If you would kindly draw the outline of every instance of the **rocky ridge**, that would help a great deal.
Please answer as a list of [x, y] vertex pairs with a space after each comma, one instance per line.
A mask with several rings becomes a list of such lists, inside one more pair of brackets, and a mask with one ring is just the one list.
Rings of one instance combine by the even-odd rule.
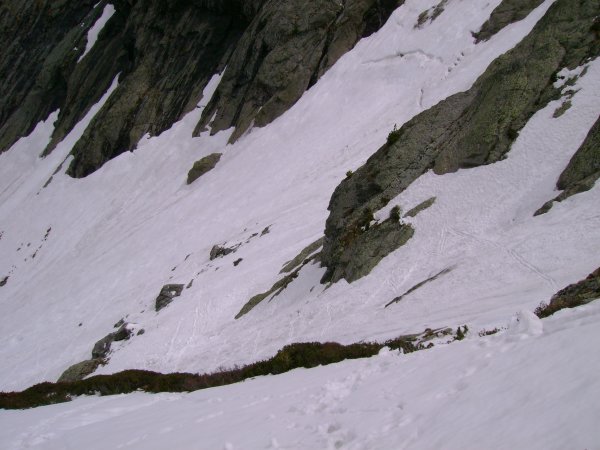
[[[253, 125], [264, 126], [286, 111], [337, 59], [354, 46], [359, 39], [379, 29], [401, 1], [393, 0], [346, 0], [342, 3], [326, 0], [311, 2], [259, 0], [215, 2], [207, 0], [164, 2], [153, 0], [103, 0], [98, 3], [37, 2], [26, 5], [13, 1], [0, 6], [0, 34], [5, 42], [12, 42], [0, 61], [0, 73], [5, 81], [0, 102], [0, 153], [8, 148], [56, 109], [60, 109], [53, 136], [43, 155], [49, 154], [97, 102], [117, 76], [120, 84], [74, 147], [68, 173], [74, 177], [85, 177], [119, 154], [134, 149], [143, 135], [159, 135], [197, 105], [210, 78], [225, 70], [224, 79], [199, 124], [196, 133], [210, 126], [212, 133], [235, 126], [231, 140], [235, 140]], [[117, 10], [101, 31], [91, 51], [79, 62], [87, 43], [87, 33], [109, 3]]]
[[[391, 239], [384, 252], [373, 252], [369, 242], [382, 239], [373, 235], [373, 230], [363, 229], [362, 233], [355, 232], [364, 224], [364, 219], [383, 207], [426, 171], [433, 170], [437, 175], [493, 163], [503, 159], [521, 129], [536, 111], [560, 96], [560, 92], [554, 85], [557, 73], [564, 67], [572, 69], [600, 53], [600, 43], [596, 32], [599, 9], [595, 1], [583, 1], [576, 4], [567, 0], [557, 0], [525, 40], [495, 61], [468, 91], [455, 94], [412, 119], [400, 129], [391, 132], [386, 143], [368, 159], [367, 163], [346, 179], [336, 188], [329, 205], [330, 214], [326, 223], [322, 263], [328, 268], [322, 282], [337, 281], [343, 278], [350, 282], [364, 276], [385, 256], [407, 241]], [[354, 270], [359, 265], [365, 270]]]

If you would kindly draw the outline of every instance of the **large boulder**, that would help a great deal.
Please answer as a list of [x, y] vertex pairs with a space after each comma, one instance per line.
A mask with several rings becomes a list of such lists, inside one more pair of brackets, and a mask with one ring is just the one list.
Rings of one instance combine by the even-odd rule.
[[104, 360], [99, 358], [97, 359], [86, 360], [71, 366], [62, 373], [57, 382], [72, 382], [79, 381], [83, 379], [87, 376], [93, 373], [100, 365], [104, 364]]
[[129, 339], [133, 333], [133, 328], [128, 323], [124, 323], [117, 331], [109, 334], [95, 343], [92, 352], [92, 358], [95, 359], [103, 358], [107, 357], [110, 351], [112, 343], [116, 341], [121, 341]]

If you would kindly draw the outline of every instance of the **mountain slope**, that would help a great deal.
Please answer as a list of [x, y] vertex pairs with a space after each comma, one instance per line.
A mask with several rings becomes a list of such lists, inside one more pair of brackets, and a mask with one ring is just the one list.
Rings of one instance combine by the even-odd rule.
[[[215, 113], [238, 102], [235, 78], [219, 57], [199, 78], [188, 73], [190, 84], [182, 83], [177, 111], [157, 129], [136, 128], [113, 109], [130, 93], [131, 73], [112, 66], [101, 85], [88, 86], [72, 98], [90, 105], [73, 115], [73, 126], [63, 127], [69, 106], [37, 120], [34, 130], [0, 155], [0, 320], [4, 344], [1, 348], [0, 391], [18, 390], [44, 380], [55, 381], [71, 365], [91, 358], [94, 345], [126, 322], [134, 332], [130, 339], [112, 342], [107, 362], [96, 374], [134, 368], [161, 371], [209, 372], [270, 357], [281, 347], [292, 342], [382, 340], [426, 329], [467, 324], [472, 330], [505, 326], [518, 310], [531, 310], [568, 284], [578, 281], [598, 267], [597, 245], [600, 241], [599, 193], [597, 184], [556, 204], [545, 214], [533, 216], [540, 207], [557, 196], [556, 184], [580, 147], [593, 162], [598, 149], [589, 143], [600, 113], [600, 64], [597, 59], [597, 4], [583, 1], [576, 10], [565, 0], [530, 2], [526, 12], [516, 13], [478, 42], [472, 35], [503, 8], [501, 0], [475, 4], [459, 1], [407, 0], [385, 21], [388, 2], [357, 2], [358, 17], [371, 7], [383, 8], [375, 33], [353, 44], [365, 31], [351, 33], [344, 46], [348, 52], [314, 64], [320, 77], [307, 76], [287, 107], [255, 127], [239, 127]], [[371, 205], [371, 216], [354, 231], [381, 230], [395, 205], [401, 206], [401, 222], [415, 231], [404, 244], [374, 239], [387, 252], [362, 276], [325, 285], [319, 257], [280, 274], [283, 267], [326, 233], [322, 262], [328, 265], [328, 204], [342, 217], [346, 205], [338, 193], [346, 186], [360, 182], [371, 167], [390, 170], [392, 178], [407, 176], [395, 165], [380, 163], [377, 149], [392, 147], [400, 159], [408, 136], [414, 136], [416, 159], [422, 158], [423, 117], [439, 118], [443, 130], [456, 130], [454, 146], [459, 152], [478, 139], [465, 116], [473, 104], [493, 109], [486, 95], [503, 100], [502, 92], [491, 92], [512, 71], [502, 65], [525, 48], [534, 53], [512, 72], [524, 71], [548, 82], [527, 84], [536, 107], [524, 109], [499, 127], [502, 149], [491, 158], [439, 168], [434, 160], [407, 165], [415, 174], [399, 189], [388, 189], [386, 201]], [[287, 384], [324, 376], [336, 381], [345, 372], [398, 389], [393, 375], [403, 367], [414, 367], [404, 382], [413, 386], [432, 367], [455, 372], [488, 344], [476, 340], [437, 349], [426, 356], [393, 359], [389, 373], [381, 367], [366, 375], [363, 369], [385, 358], [320, 369], [316, 375], [300, 370], [275, 381], [281, 399]], [[514, 344], [517, 359], [536, 377], [570, 350], [562, 348], [552, 357], [549, 349], [566, 335], [581, 344], [594, 337], [595, 306], [589, 305], [590, 318], [579, 312], [552, 317], [549, 336]], [[70, 176], [64, 172], [87, 153], [86, 143], [105, 128], [137, 134], [130, 142], [132, 150], [101, 158], [104, 165]], [[395, 446], [390, 429], [377, 438], [355, 430], [343, 437], [315, 437], [314, 445]], [[71, 409], [96, 407], [136, 408], [147, 396], [110, 400], [85, 399], [73, 406], [55, 407], [69, 429]], [[488, 374], [484, 369], [478, 383], [458, 404], [475, 414], [483, 405], [472, 398], [483, 388], [485, 400], [496, 398], [505, 386], [497, 376], [488, 392], [482, 384]], [[213, 154], [222, 154], [215, 167], [189, 185], [186, 176], [196, 161]], [[172, 397], [178, 405], [213, 393], [151, 398], [146, 414], [151, 418]], [[104, 50], [102, 31], [91, 51], [76, 65], [75, 72], [91, 69]], [[500, 373], [508, 375], [511, 358], [502, 351], [514, 338], [499, 336], [492, 346], [498, 350]], [[434, 423], [439, 402], [431, 401], [413, 418], [425, 428]], [[424, 448], [439, 446], [442, 435], [418, 433], [412, 442]], [[4, 424], [41, 419], [45, 413], [1, 414]], [[174, 287], [182, 293], [157, 313], [155, 301]], [[579, 389], [572, 390], [570, 407], [592, 408]], [[442, 399], [457, 378], [435, 378]], [[221, 390], [263, 389], [271, 378]], [[197, 41], [179, 36], [167, 21], [163, 28], [185, 47]], [[236, 319], [248, 301], [276, 286], [272, 292]], [[149, 56], [144, 70], [172, 74], [168, 66], [154, 68], [155, 57]], [[593, 443], [593, 429], [585, 427], [581, 442], [572, 437], [569, 443]], [[558, 33], [574, 54], [548, 43]], [[481, 437], [475, 432], [450, 442], [455, 447]], [[352, 412], [368, 393], [368, 389], [344, 406]], [[544, 386], [563, 382], [567, 371], [554, 374]], [[512, 407], [529, 394], [525, 388], [515, 390]], [[552, 66], [537, 70], [536, 57], [552, 60]], [[580, 21], [562, 21], [564, 11], [580, 14]], [[385, 405], [373, 414], [373, 422], [390, 412]], [[250, 94], [253, 113], [260, 114], [262, 105]], [[487, 430], [494, 419], [493, 411], [480, 420]], [[578, 353], [572, 367], [584, 367], [585, 356]], [[16, 447], [30, 441], [26, 434], [11, 441]], [[576, 386], [591, 383], [585, 368]], [[480, 99], [454, 109], [456, 99]], [[548, 409], [531, 402], [531, 415]], [[317, 243], [298, 262], [320, 251]], [[579, 338], [576, 325], [591, 324]], [[563, 336], [560, 319], [571, 320]], [[38, 156], [50, 145], [57, 146], [43, 158]], [[198, 2], [198, 8], [213, 8], [212, 2]], [[43, 427], [31, 432], [34, 437], [44, 436]], [[237, 16], [254, 23], [246, 10]], [[156, 100], [157, 118], [164, 102]], [[362, 437], [353, 445], [351, 433]], [[259, 33], [259, 41], [273, 38]]]

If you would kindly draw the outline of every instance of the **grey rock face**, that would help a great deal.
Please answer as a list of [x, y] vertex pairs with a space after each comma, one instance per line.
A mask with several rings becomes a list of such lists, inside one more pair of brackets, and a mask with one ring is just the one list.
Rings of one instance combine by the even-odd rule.
[[544, 2], [542, 0], [503, 0], [501, 4], [495, 8], [490, 17], [483, 25], [479, 32], [473, 34], [477, 42], [484, 41], [489, 39], [509, 24], [522, 20], [534, 9]]
[[421, 203], [413, 208], [404, 215], [404, 217], [415, 217], [421, 212], [427, 209], [432, 206], [435, 202], [436, 201], [436, 197], [431, 197], [431, 198]]
[[155, 302], [155, 309], [157, 312], [170, 304], [173, 300], [175, 298], [180, 296], [184, 288], [184, 284], [167, 284], [162, 288], [160, 293]]
[[[136, 146], [140, 138], [146, 134], [158, 135], [196, 106], [210, 77], [224, 68], [231, 50], [241, 35], [246, 23], [245, 18], [213, 12], [193, 3], [173, 2], [163, 2], [155, 0], [140, 0], [122, 5], [119, 11], [122, 18], [120, 26], [113, 24], [112, 32], [103, 33], [100, 40], [89, 55], [89, 60], [112, 61], [115, 53], [122, 55], [120, 67], [114, 69], [104, 78], [106, 88], [117, 73], [121, 73], [119, 86], [88, 128], [73, 150], [74, 159], [67, 172], [74, 177], [83, 177], [94, 171], [108, 160]], [[73, 99], [80, 98], [79, 89], [73, 88]], [[57, 135], [53, 145], [62, 137]]]
[[493, 62], [470, 90], [452, 96], [409, 121], [357, 171], [336, 188], [329, 205], [330, 214], [326, 224], [322, 262], [329, 269], [323, 281], [352, 280], [359, 272], [347, 271], [346, 267], [351, 257], [363, 260], [371, 258], [355, 231], [368, 211], [375, 211], [384, 206], [430, 168], [441, 174], [492, 163], [502, 159], [522, 128], [533, 114], [558, 95], [551, 82], [553, 75], [564, 66], [573, 68], [586, 59], [600, 54], [600, 43], [592, 27], [600, 9], [597, 3], [591, 0], [574, 3], [568, 0], [558, 0], [538, 23], [532, 32], [516, 47]]
[[95, 344], [92, 351], [92, 359], [102, 358], [106, 357], [110, 351], [111, 344], [114, 340], [114, 332], [97, 341]]
[[264, 300], [270, 296], [274, 297], [278, 295], [286, 289], [289, 284], [293, 282], [293, 280], [297, 278], [301, 269], [301, 267], [296, 270], [288, 275], [279, 280], [267, 291], [263, 293], [258, 294], [249, 299], [249, 300], [242, 308], [235, 317], [235, 319], [238, 319], [250, 312], [254, 308]]
[[598, 268], [583, 280], [568, 286], [558, 292], [553, 296], [548, 304], [543, 303], [536, 309], [535, 313], [541, 318], [548, 317], [556, 312], [566, 308], [572, 308], [584, 305], [596, 300], [600, 299], [600, 268]]
[[577, 186], [583, 183], [585, 189], [577, 191], [589, 190], [600, 176], [600, 118], [598, 118], [580, 147], [570, 161], [567, 167], [560, 176], [556, 186], [560, 189], [567, 190], [577, 189]]
[[188, 185], [192, 183], [200, 177], [206, 173], [213, 169], [220, 160], [222, 155], [221, 153], [213, 153], [195, 162], [193, 166], [188, 173], [187, 182]]
[[410, 225], [388, 219], [382, 223], [373, 225], [364, 230], [364, 226], [354, 223], [345, 233], [340, 240], [344, 246], [336, 261], [335, 267], [329, 267], [321, 282], [336, 282], [343, 278], [350, 283], [368, 275], [375, 266], [385, 257], [405, 244], [414, 235], [414, 230]]
[[101, 359], [91, 359], [73, 365], [64, 371], [57, 381], [58, 383], [65, 382], [72, 382], [79, 381], [83, 379], [87, 376], [93, 373], [100, 365], [105, 362]]
[[583, 281], [570, 285], [563, 289], [553, 296], [550, 302], [551, 306], [557, 303], [565, 303], [579, 306], [600, 298], [600, 268], [587, 276]]
[[324, 238], [320, 238], [306, 247], [299, 253], [299, 254], [290, 261], [285, 264], [279, 273], [289, 273], [305, 262], [305, 260], [315, 252], [321, 247], [322, 247]]
[[51, 112], [60, 109], [53, 137], [43, 155], [48, 155], [98, 101], [119, 73], [119, 85], [73, 148], [73, 159], [67, 171], [73, 177], [85, 177], [122, 152], [134, 149], [144, 134], [158, 135], [196, 106], [210, 77], [228, 67], [223, 83], [210, 105], [199, 129], [206, 125], [214, 112], [218, 112], [213, 132], [236, 125], [235, 140], [254, 122], [258, 126], [268, 123], [287, 109], [346, 51], [361, 37], [378, 29], [398, 4], [398, 0], [346, 0], [342, 4], [332, 0], [305, 2], [297, 0], [196, 0], [192, 2], [165, 2], [157, 0], [114, 0], [116, 12], [104, 27], [91, 51], [78, 63], [86, 43], [87, 31], [98, 18], [107, 2], [87, 0], [79, 2], [53, 1], [27, 2], [8, 0], [0, 4], [0, 38], [9, 44], [0, 61], [0, 152], [7, 150], [18, 138], [28, 134], [39, 121], [47, 118]]
[[67, 92], [68, 80], [85, 45], [86, 31], [102, 11], [100, 7], [93, 11], [94, 0], [84, 0], [76, 2], [68, 2], [64, 0], [50, 1], [29, 1], [5, 0], [0, 5], [0, 41], [3, 47], [0, 53], [0, 132], [0, 153], [6, 150], [19, 138], [29, 134], [38, 122], [47, 118], [50, 113], [63, 105]]
[[100, 340], [96, 342], [93, 348], [92, 353], [92, 359], [105, 358], [109, 353], [113, 342], [127, 340], [131, 337], [132, 333], [128, 326], [128, 323], [124, 323], [117, 331], [109, 334]]
[[196, 131], [196, 135], [210, 124], [212, 134], [235, 126], [231, 141], [235, 141], [252, 125], [260, 127], [268, 124], [292, 106], [311, 85], [363, 36], [370, 34], [381, 27], [396, 7], [404, 1], [376, 0], [345, 0], [341, 2], [329, 0], [318, 0], [307, 2], [303, 0], [266, 0], [240, 40], [230, 60], [222, 81], [215, 95], [205, 110]]
[[565, 169], [560, 176], [557, 184], [557, 188], [563, 190], [556, 198], [548, 202], [534, 214], [539, 215], [548, 212], [551, 208], [554, 202], [560, 202], [576, 194], [590, 190], [595, 184], [600, 177], [600, 117], [596, 122], [589, 132], [586, 138]]
[[210, 252], [210, 259], [211, 261], [218, 258], [223, 257], [235, 252], [237, 248], [230, 248], [217, 245], [216, 245], [214, 246], [213, 246]]

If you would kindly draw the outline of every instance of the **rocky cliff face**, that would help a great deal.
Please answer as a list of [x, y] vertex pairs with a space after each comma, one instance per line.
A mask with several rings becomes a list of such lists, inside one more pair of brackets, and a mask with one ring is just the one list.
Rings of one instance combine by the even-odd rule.
[[372, 267], [388, 253], [406, 241], [397, 239], [385, 252], [372, 252], [370, 245], [364, 245], [373, 229], [364, 227], [364, 217], [383, 207], [429, 169], [441, 174], [500, 161], [509, 150], [512, 143], [531, 116], [559, 94], [553, 83], [559, 70], [564, 67], [574, 68], [600, 52], [600, 43], [596, 34], [598, 5], [595, 1], [574, 2], [567, 0], [558, 0], [534, 29], [531, 34], [512, 50], [496, 60], [468, 91], [454, 95], [414, 118], [397, 131], [391, 133], [386, 144], [377, 151], [360, 170], [342, 182], [334, 192], [329, 206], [330, 214], [326, 226], [322, 262], [328, 269], [323, 281], [355, 280], [367, 274], [367, 270], [355, 271], [354, 266]]
[[0, 36], [3, 48], [0, 54], [0, 142], [0, 152], [8, 149], [17, 139], [30, 133], [39, 121], [47, 118], [50, 113], [58, 108], [62, 108], [66, 100], [69, 78], [75, 67], [79, 55], [83, 50], [86, 31], [100, 15], [101, 8], [93, 9], [94, 0], [86, 0], [78, 2], [54, 1], [47, 1], [33, 2], [8, 1], [0, 3]]
[[[111, 24], [109, 29], [86, 58], [85, 63], [73, 78], [72, 99], [76, 102], [87, 89], [83, 84], [89, 79], [89, 72], [96, 72], [99, 67], [107, 69], [101, 84], [110, 83], [119, 72], [119, 86], [105, 106], [95, 118], [73, 150], [74, 159], [69, 168], [71, 176], [82, 177], [94, 171], [108, 160], [136, 146], [140, 138], [146, 134], [157, 135], [167, 129], [185, 113], [194, 108], [200, 99], [202, 91], [214, 73], [223, 70], [229, 52], [239, 38], [245, 25], [245, 18], [209, 11], [201, 7], [182, 3], [167, 3], [145, 0], [121, 6], [121, 14]], [[51, 146], [61, 140], [64, 134], [73, 124], [73, 119], [64, 127], [58, 126]], [[114, 52], [120, 55], [121, 64], [114, 67]]]
[[104, 0], [97, 4], [93, 2], [39, 2], [23, 5], [19, 2], [9, 2], [0, 7], [0, 31], [4, 42], [12, 43], [0, 61], [0, 71], [3, 81], [0, 104], [0, 151], [6, 150], [20, 137], [28, 134], [39, 121], [47, 118], [52, 111], [61, 109], [53, 137], [44, 154], [49, 154], [100, 98], [118, 75], [119, 86], [72, 150], [74, 158], [67, 172], [74, 177], [84, 177], [124, 151], [132, 150], [144, 134], [158, 135], [196, 106], [211, 76], [227, 68], [218, 92], [206, 110], [197, 132], [209, 125], [214, 132], [235, 126], [234, 141], [253, 125], [264, 126], [286, 111], [342, 55], [362, 37], [378, 29], [400, 2], [393, 0], [349, 0], [342, 2], [323, 0], [306, 3], [295, 1], [234, 0], [222, 2], [203, 0], [162, 2], [154, 0], [120, 0], [112, 2], [116, 11], [103, 29], [91, 51], [80, 61], [88, 32], [109, 2]]
[[213, 133], [235, 127], [230, 141], [234, 141], [252, 126], [265, 126], [279, 116], [298, 100], [307, 88], [314, 84], [342, 55], [352, 48], [361, 37], [367, 36], [381, 27], [395, 8], [404, 1], [388, 0], [345, 0], [341, 2], [322, 0], [307, 2], [299, 0], [266, 2], [243, 35], [232, 56], [226, 72], [217, 92], [204, 112], [196, 134], [210, 125]]

